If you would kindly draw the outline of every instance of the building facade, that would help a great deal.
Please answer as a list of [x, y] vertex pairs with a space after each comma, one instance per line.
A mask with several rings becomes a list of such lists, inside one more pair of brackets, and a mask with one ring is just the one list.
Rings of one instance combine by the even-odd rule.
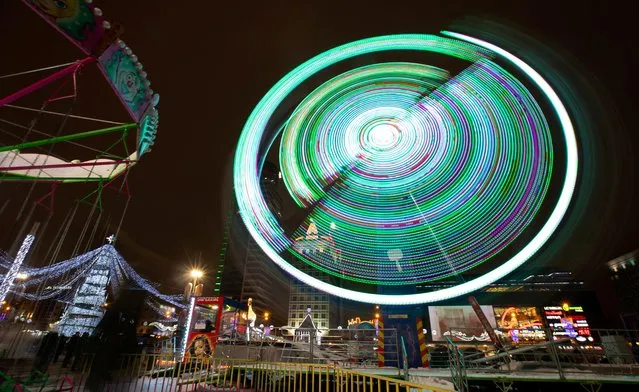
[[[290, 278], [271, 261], [249, 234], [239, 214], [235, 211], [231, 218], [228, 236], [228, 248], [219, 262], [224, 268], [218, 267], [221, 277], [220, 287], [219, 291], [221, 295], [246, 303], [249, 298], [253, 298], [253, 308], [257, 316], [256, 324], [282, 326], [287, 320]], [[281, 184], [278, 167], [266, 161], [262, 170], [261, 185], [263, 195], [268, 206], [276, 216], [280, 216], [282, 200], [278, 188]]]
[[619, 304], [621, 312], [620, 316], [623, 324], [626, 329], [639, 329], [639, 250], [634, 251], [609, 261], [606, 265], [609, 271], [609, 275], [619, 300]]
[[[288, 326], [299, 327], [307, 315], [307, 308], [311, 308], [311, 316], [318, 329], [336, 328], [342, 321], [339, 316], [340, 303], [338, 299], [326, 293], [312, 287], [292, 277], [290, 285], [290, 292], [288, 314]], [[333, 257], [338, 257], [329, 229], [324, 234], [320, 233], [316, 224], [311, 222], [304, 236], [296, 238], [293, 247], [296, 252], [302, 254], [326, 253]], [[327, 277], [322, 273], [305, 264], [300, 266], [300, 270], [310, 276], [326, 281]]]

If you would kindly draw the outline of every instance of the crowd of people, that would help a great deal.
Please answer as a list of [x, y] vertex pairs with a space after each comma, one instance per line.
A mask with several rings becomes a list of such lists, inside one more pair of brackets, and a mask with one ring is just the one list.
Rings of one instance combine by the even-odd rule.
[[62, 367], [67, 369], [69, 366], [72, 371], [80, 370], [82, 357], [88, 352], [90, 340], [89, 334], [85, 332], [82, 336], [78, 331], [70, 337], [60, 335], [56, 332], [49, 332], [43, 339], [37, 353], [37, 357], [36, 368], [41, 371], [45, 372], [50, 365], [58, 362], [63, 354]]

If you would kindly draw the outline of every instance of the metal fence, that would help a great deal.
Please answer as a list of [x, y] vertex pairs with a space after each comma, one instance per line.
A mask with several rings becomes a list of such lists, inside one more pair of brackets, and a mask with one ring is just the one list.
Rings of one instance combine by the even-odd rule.
[[279, 334], [266, 336], [257, 335], [252, 337], [249, 342], [242, 338], [238, 339], [226, 339], [218, 341], [215, 353], [215, 357], [224, 358], [249, 359], [271, 362], [282, 362], [330, 364], [346, 367], [378, 367], [381, 362], [390, 367], [398, 367], [400, 354], [398, 340], [397, 331], [393, 329], [375, 330], [339, 329], [322, 330], [320, 334], [317, 330], [296, 329], [293, 333], [286, 335]]
[[476, 342], [463, 342], [448, 335], [447, 340], [446, 356], [442, 355], [443, 350], [436, 347], [432, 351], [432, 367], [451, 367], [455, 376], [472, 378], [478, 375], [489, 373], [504, 375], [516, 375], [522, 378], [548, 377], [560, 380], [603, 381], [614, 381], [639, 382], [639, 330], [623, 330], [591, 329], [589, 338], [583, 337], [580, 341], [569, 335], [553, 335], [553, 331], [536, 329], [535, 333], [538, 338], [526, 341], [514, 341], [508, 338], [510, 331], [496, 330], [501, 338], [501, 344], [497, 345], [490, 341]]
[[181, 361], [176, 357], [168, 361], [166, 355], [143, 355], [121, 355], [116, 362], [110, 364], [108, 368], [100, 367], [98, 360], [90, 355], [84, 359], [82, 369], [78, 372], [54, 379], [45, 380], [45, 384], [37, 384], [34, 390], [17, 378], [10, 386], [7, 381], [0, 389], [6, 391], [38, 390], [44, 387], [70, 391], [128, 392], [211, 391], [292, 391], [327, 392], [332, 391], [349, 392], [362, 391], [395, 392], [424, 391], [443, 392], [452, 390], [438, 385], [425, 385], [332, 365], [312, 363], [276, 363], [246, 360], [213, 358], [203, 360]]
[[158, 363], [158, 356], [123, 356], [117, 371], [112, 376], [112, 381], [108, 386], [110, 391], [228, 391], [232, 390], [243, 391], [342, 391], [346, 392], [374, 390], [379, 391], [451, 391], [436, 385], [422, 385], [394, 378], [386, 377], [333, 365], [313, 363], [296, 363], [232, 360], [216, 358], [185, 363], [179, 362], [172, 365]]
[[32, 385], [46, 385], [45, 390], [110, 391], [184, 391], [231, 390], [356, 391], [450, 390], [440, 384], [426, 386], [402, 381], [408, 371], [410, 378], [428, 381], [429, 377], [452, 379], [460, 391], [468, 388], [468, 380], [481, 379], [598, 382], [626, 382], [639, 383], [639, 330], [590, 330], [590, 339], [554, 336], [550, 330], [518, 331], [518, 341], [509, 330], [497, 330], [502, 344], [494, 345], [480, 330], [458, 331], [446, 336], [446, 341], [429, 343], [430, 369], [400, 369], [400, 358], [404, 355], [395, 330], [383, 330], [383, 342], [374, 330], [327, 330], [318, 337], [311, 330], [288, 336], [256, 336], [249, 340], [222, 340], [218, 342], [213, 359], [185, 362], [173, 352], [156, 352], [144, 354], [116, 355], [109, 360], [86, 354], [73, 366], [63, 367], [62, 357], [56, 362], [43, 365], [37, 355], [38, 337], [28, 330], [3, 334], [4, 357], [0, 358], [0, 390], [39, 390]]

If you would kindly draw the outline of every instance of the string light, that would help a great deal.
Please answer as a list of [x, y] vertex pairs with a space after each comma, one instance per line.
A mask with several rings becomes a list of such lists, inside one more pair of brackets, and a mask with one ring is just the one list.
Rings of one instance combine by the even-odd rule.
[[188, 335], [190, 331], [192, 315], [195, 305], [195, 297], [191, 297], [188, 310], [186, 324], [186, 328], [184, 328], [184, 332], [182, 338], [182, 342], [180, 354], [181, 360], [183, 360], [186, 352], [187, 343], [188, 339]]
[[7, 273], [6, 273], [2, 282], [0, 285], [0, 301], [4, 301], [12, 286], [17, 276], [20, 271], [21, 266], [27, 255], [36, 237], [32, 234], [28, 234], [23, 241], [13, 262]]
[[[183, 295], [166, 295], [161, 293], [151, 284], [137, 273], [123, 258], [111, 244], [107, 244], [98, 248], [68, 260], [62, 261], [47, 267], [23, 269], [19, 271], [25, 274], [30, 278], [21, 284], [28, 288], [38, 287], [42, 282], [49, 282], [42, 293], [35, 293], [15, 291], [15, 294], [34, 301], [59, 297], [71, 292], [91, 274], [91, 269], [95, 267], [96, 263], [103, 261], [109, 272], [109, 285], [113, 293], [118, 293], [120, 288], [126, 280], [130, 281], [145, 290], [155, 298], [180, 308], [186, 308], [182, 301]], [[62, 277], [67, 280], [57, 280]]]
[[82, 282], [76, 291], [71, 302], [64, 312], [58, 325], [60, 334], [66, 336], [71, 336], [77, 333], [92, 333], [104, 315], [104, 308], [107, 307], [106, 298], [110, 272], [109, 266], [110, 262], [108, 252], [103, 251], [98, 254], [95, 261], [87, 272]]

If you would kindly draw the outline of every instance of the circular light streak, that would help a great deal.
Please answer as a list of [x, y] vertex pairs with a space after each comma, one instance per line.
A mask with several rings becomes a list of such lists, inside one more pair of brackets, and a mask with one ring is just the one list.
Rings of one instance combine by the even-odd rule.
[[[388, 304], [426, 303], [461, 295], [487, 285], [504, 276], [525, 262], [548, 240], [566, 212], [573, 192], [577, 173], [577, 151], [574, 131], [566, 110], [556, 94], [539, 74], [515, 56], [487, 42], [454, 33], [445, 33], [454, 39], [423, 35], [403, 35], [373, 38], [344, 45], [324, 53], [299, 66], [277, 83], [258, 104], [244, 127], [235, 158], [234, 179], [240, 212], [252, 236], [269, 257], [282, 268], [305, 283], [332, 294], [365, 302]], [[502, 79], [508, 76], [505, 72], [491, 75], [500, 68], [489, 59], [497, 54], [525, 73], [547, 97], [556, 111], [564, 133], [566, 149], [566, 174], [558, 201], [548, 219], [531, 241], [509, 260], [482, 276], [449, 289], [410, 295], [385, 295], [354, 291], [334, 286], [302, 273], [280, 256], [279, 252], [291, 247], [291, 243], [268, 208], [259, 190], [258, 169], [258, 149], [269, 118], [287, 95], [311, 75], [337, 62], [359, 55], [387, 50], [409, 50], [437, 52], [473, 62], [478, 69], [485, 68], [483, 73], [470, 75], [490, 84], [491, 79]], [[359, 105], [357, 110], [342, 109], [347, 119], [345, 126], [336, 128], [342, 130], [342, 143], [326, 145], [342, 147], [329, 160], [302, 155], [289, 157], [294, 163], [283, 170], [283, 176], [296, 202], [304, 206], [323, 201], [325, 185], [330, 173], [337, 173], [352, 161], [366, 162], [367, 157], [374, 156], [373, 162], [383, 162], [386, 166], [362, 170], [364, 174], [381, 170], [393, 173], [390, 190], [405, 179], [414, 185], [413, 170], [400, 171], [403, 164], [397, 163], [398, 151], [427, 154], [432, 162], [431, 171], [450, 170], [449, 163], [460, 161], [444, 159], [450, 156], [466, 157], [467, 161], [472, 161], [464, 143], [454, 143], [446, 138], [451, 132], [432, 138], [432, 144], [414, 138], [424, 136], [423, 131], [464, 130], [464, 121], [494, 121], [486, 127], [472, 126], [474, 130], [499, 128], [511, 131], [502, 135], [504, 143], [516, 145], [517, 138], [506, 123], [500, 124], [505, 115], [487, 118], [481, 96], [476, 99], [476, 113], [465, 111], [469, 108], [452, 100], [437, 100], [439, 105], [447, 105], [446, 110], [421, 110], [422, 121], [415, 122], [410, 106], [397, 105], [397, 100], [415, 101], [409, 89], [403, 88], [402, 76], [421, 72], [428, 75], [420, 85], [422, 89], [437, 86], [441, 70], [412, 64], [399, 64], [383, 71], [385, 78], [396, 79], [395, 89], [385, 104], [380, 104], [380, 93], [374, 93], [373, 104], [366, 106], [367, 100], [353, 100], [352, 107]], [[293, 129], [306, 129], [289, 140], [299, 141], [298, 136], [309, 137], [308, 141], [317, 141], [331, 133], [322, 132], [317, 123], [305, 128], [307, 117], [301, 110], [316, 110], [314, 105], [323, 101], [326, 97], [310, 95], [300, 106], [287, 127]], [[421, 269], [411, 269], [411, 246], [401, 249], [394, 243], [399, 252], [385, 252], [387, 266], [394, 265], [399, 273], [420, 273]], [[541, 175], [534, 182], [541, 190], [531, 204], [532, 211], [538, 206], [547, 186], [546, 176]], [[453, 200], [464, 190], [441, 187], [433, 196]], [[481, 259], [485, 260], [509, 242], [508, 238], [501, 238], [498, 246], [487, 244]], [[354, 78], [369, 73], [364, 80], [371, 80], [380, 67], [370, 66], [360, 70], [360, 74], [348, 75]], [[408, 193], [409, 201], [418, 207], [426, 202], [418, 198], [419, 192]], [[528, 173], [545, 166], [529, 159]], [[316, 151], [328, 155], [331, 150], [320, 147], [307, 149], [307, 155]], [[517, 234], [527, 223], [525, 219], [519, 221], [511, 232]], [[436, 220], [423, 215], [422, 220], [432, 230]], [[436, 117], [452, 112], [459, 112], [451, 121]], [[442, 243], [433, 235], [434, 244], [442, 251], [450, 244]], [[504, 202], [517, 204], [517, 192]], [[434, 268], [445, 264], [446, 260], [441, 260], [428, 266]], [[535, 106], [520, 102], [519, 108], [529, 109]], [[469, 262], [456, 271], [474, 266], [470, 257]], [[309, 176], [309, 163], [318, 164]], [[421, 179], [436, 178], [446, 184], [445, 179], [429, 175]], [[501, 85], [517, 86], [516, 79]], [[470, 86], [479, 86], [479, 82], [468, 80]], [[477, 164], [482, 162], [481, 155], [473, 158]], [[447, 123], [455, 124], [454, 129], [445, 129]], [[379, 217], [371, 216], [371, 222], [380, 222]], [[504, 226], [494, 233], [508, 232]], [[339, 221], [339, 231], [347, 230]], [[356, 94], [365, 94], [366, 86]], [[404, 121], [407, 114], [411, 116], [411, 121]], [[509, 92], [516, 97], [522, 92]], [[465, 81], [458, 79], [462, 89]], [[496, 96], [509, 94], [491, 92]], [[516, 181], [511, 182], [513, 187], [519, 186]], [[529, 119], [536, 113], [527, 113]], [[431, 270], [427, 276], [436, 276]], [[543, 147], [544, 143], [531, 144]], [[514, 108], [517, 102], [509, 102]], [[368, 275], [368, 283], [374, 278]], [[543, 119], [534, 124], [543, 124]], [[331, 89], [325, 85], [319, 88]], [[387, 274], [390, 278], [398, 276]]]
[[[550, 183], [553, 155], [550, 131], [539, 106], [526, 88], [500, 66], [487, 60], [479, 60], [452, 78], [440, 69], [413, 63], [382, 63], [354, 69], [333, 78], [308, 95], [288, 121], [281, 138], [280, 167], [289, 192], [300, 207], [311, 208], [306, 225], [312, 221], [320, 228], [327, 228], [331, 222], [339, 222], [340, 231], [322, 231], [333, 242], [326, 251], [312, 252], [313, 242], [296, 242], [290, 253], [314, 268], [351, 281], [377, 285], [408, 285], [442, 279], [470, 269], [488, 260], [505, 248], [527, 228], [541, 206]], [[388, 258], [388, 248], [401, 248], [406, 255], [401, 261]], [[305, 230], [303, 226], [292, 238], [301, 238]]]

